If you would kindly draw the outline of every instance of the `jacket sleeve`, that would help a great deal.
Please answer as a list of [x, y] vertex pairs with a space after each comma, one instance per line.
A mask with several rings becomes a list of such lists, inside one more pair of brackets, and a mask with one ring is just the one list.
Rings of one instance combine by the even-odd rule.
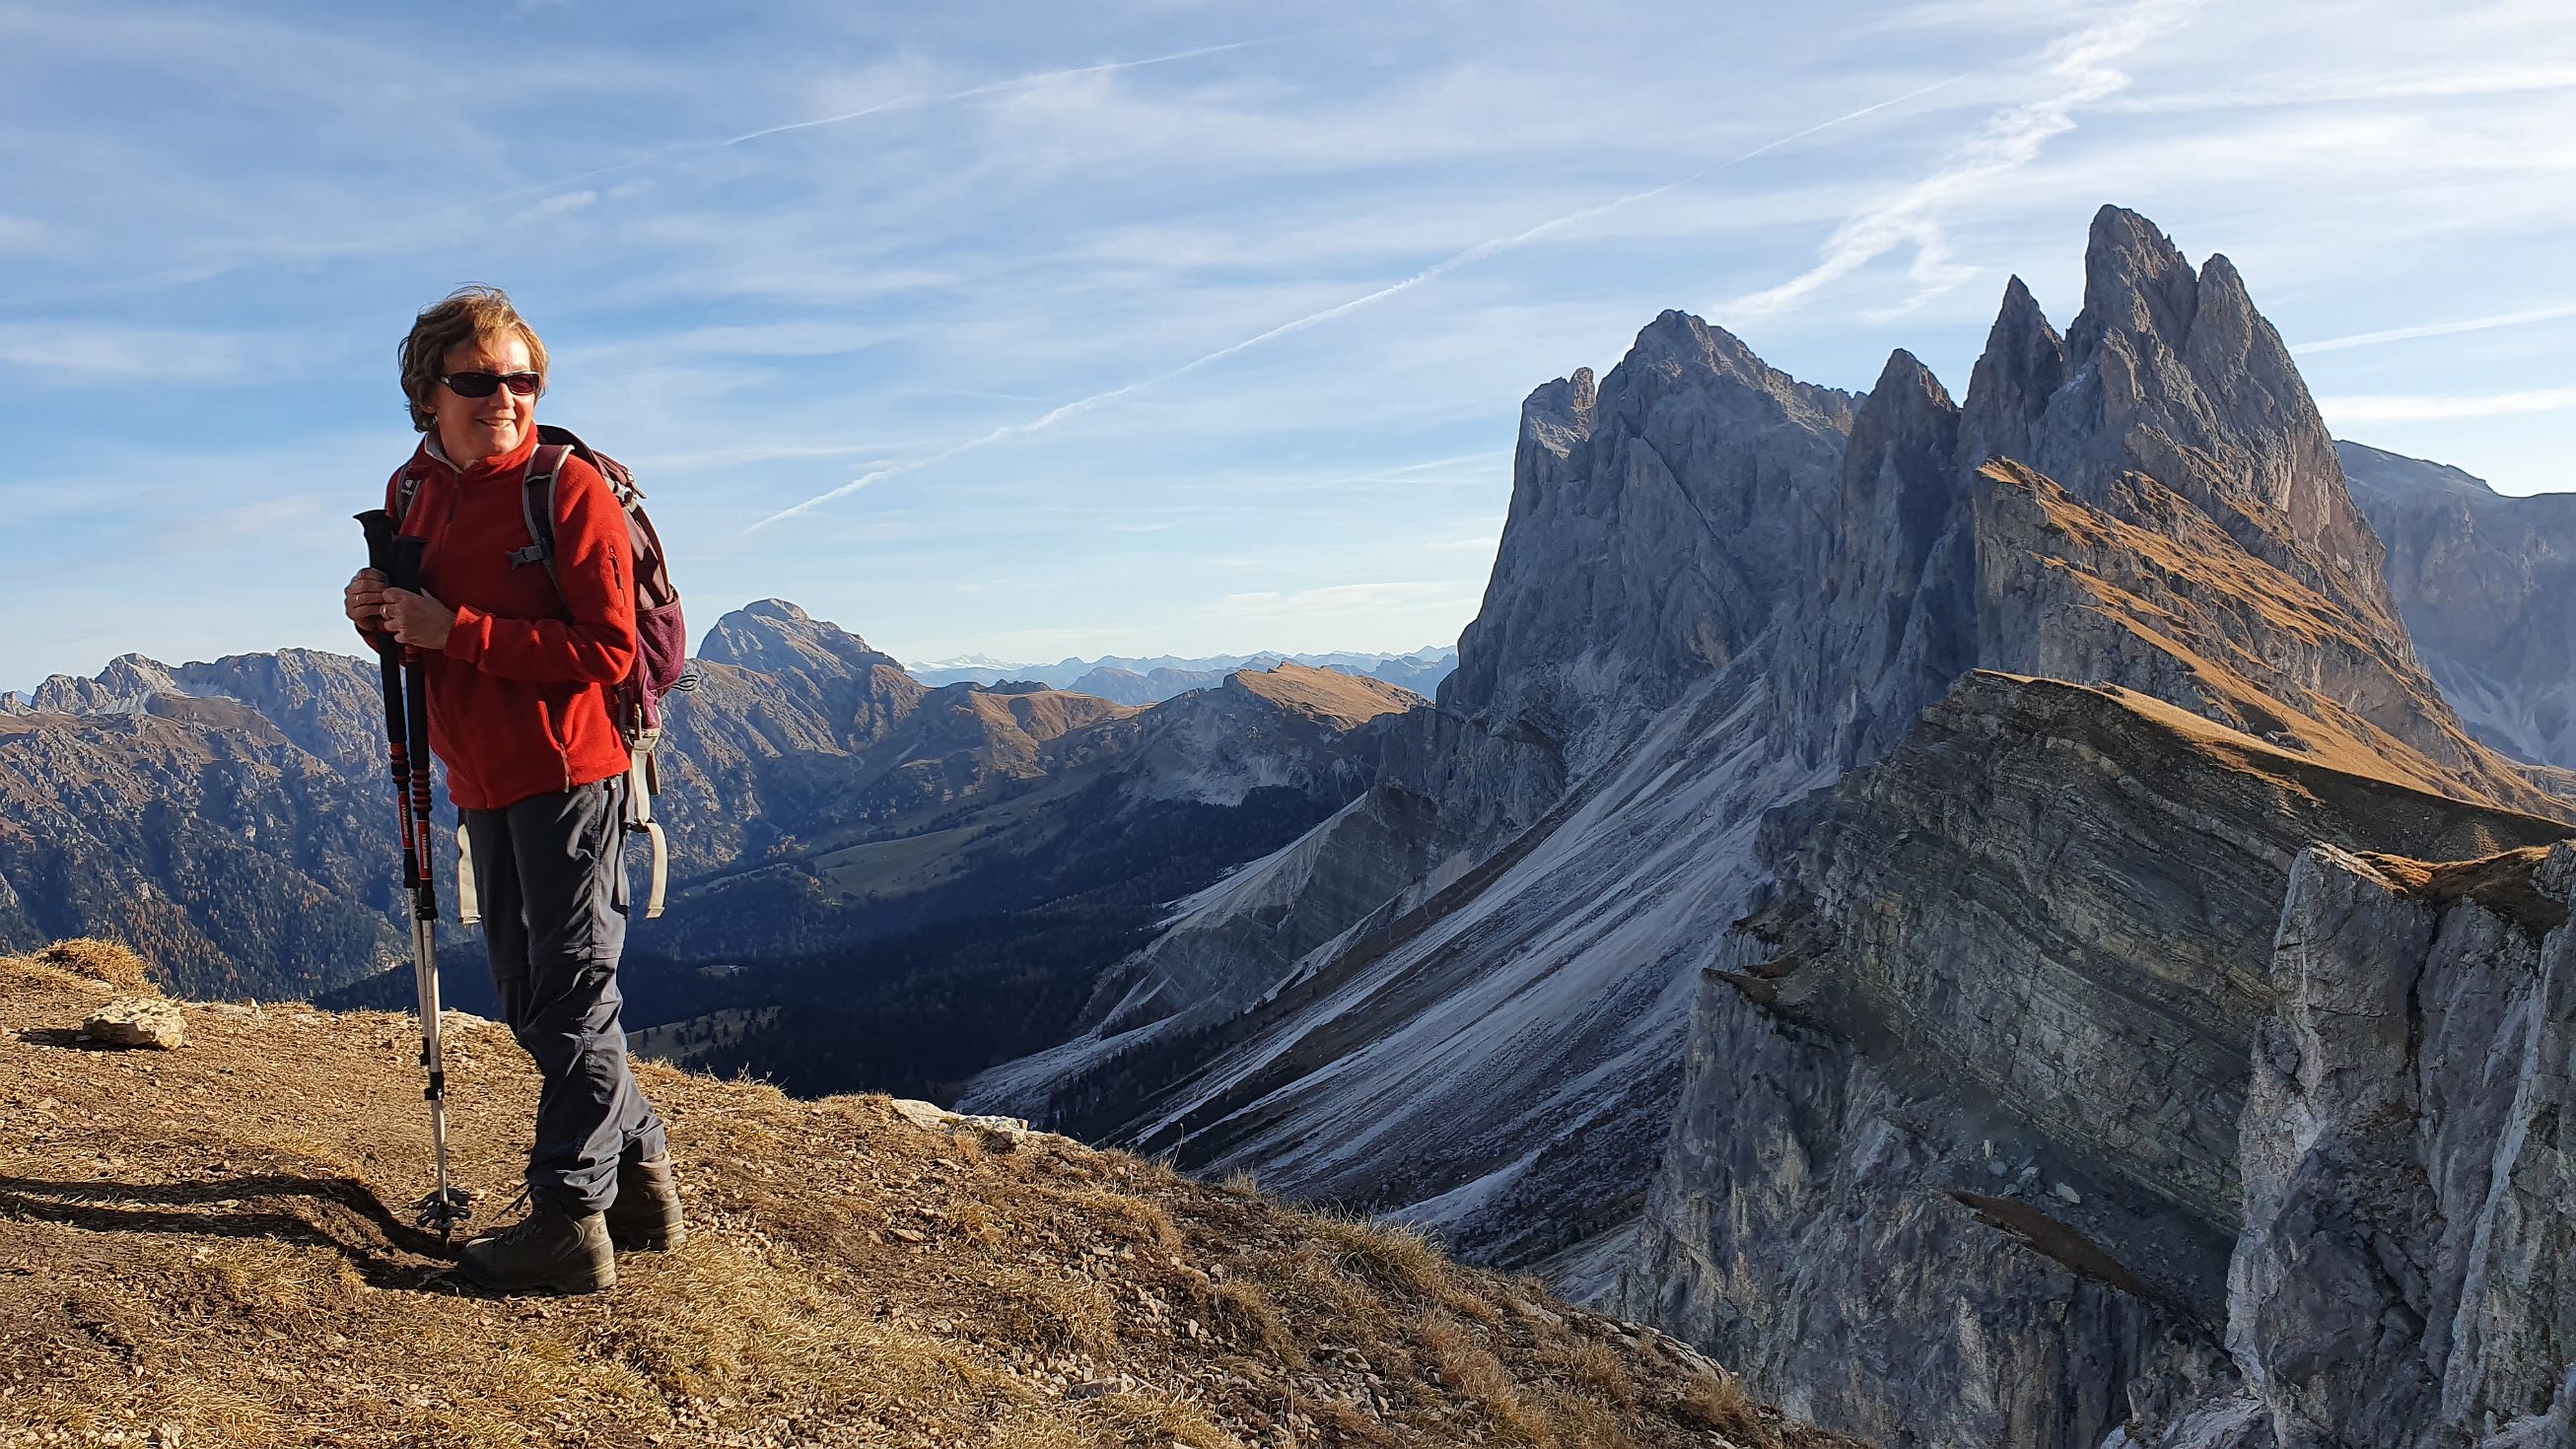
[[581, 459], [566, 458], [556, 488], [556, 572], [567, 618], [526, 620], [498, 616], [460, 605], [443, 654], [489, 675], [529, 682], [579, 682], [615, 684], [629, 673], [636, 656], [629, 532], [623, 511], [599, 473]]

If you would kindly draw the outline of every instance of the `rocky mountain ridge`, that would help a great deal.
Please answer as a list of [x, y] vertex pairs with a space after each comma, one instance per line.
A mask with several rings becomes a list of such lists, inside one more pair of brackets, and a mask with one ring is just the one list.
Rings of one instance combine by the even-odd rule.
[[[876, 899], [1002, 870], [1078, 830], [1167, 832], [1172, 811], [1234, 811], [1250, 799], [1292, 831], [1356, 793], [1371, 771], [1346, 745], [1360, 719], [1420, 703], [1396, 687], [1290, 663], [1141, 708], [1064, 691], [923, 685], [861, 639], [775, 599], [724, 616], [704, 637], [693, 692], [672, 696], [660, 759], [678, 897], [731, 892], [740, 910], [679, 912], [637, 932], [640, 950], [743, 958], [769, 939], [812, 943], [884, 925], [834, 926], [843, 881], [865, 876]], [[403, 944], [391, 929], [391, 821], [384, 807], [382, 713], [373, 661], [308, 649], [173, 666], [129, 654], [88, 680], [61, 677], [0, 703], [0, 788], [23, 805], [0, 830], [0, 942], [102, 931], [149, 944], [188, 990], [268, 995], [324, 990], [394, 964]], [[1262, 822], [1237, 846], [1212, 824], [1190, 826], [1207, 875], [1276, 843]], [[903, 854], [935, 857], [933, 873], [876, 871], [870, 846], [929, 835], [977, 847], [961, 854], [905, 846]], [[439, 868], [452, 868], [452, 820], [442, 797]], [[1128, 866], [1142, 872], [1177, 844], [1147, 845]]]
[[1344, 652], [1285, 654], [1274, 651], [1190, 658], [1167, 655], [1147, 657], [1105, 656], [1092, 660], [1070, 657], [1053, 664], [1012, 664], [976, 654], [952, 660], [919, 662], [904, 667], [917, 679], [934, 686], [968, 682], [992, 686], [1021, 680], [1136, 705], [1155, 703], [1191, 689], [1216, 685], [1229, 675], [1243, 670], [1266, 671], [1283, 663], [1325, 668], [1402, 687], [1428, 697], [1454, 665], [1455, 647], [1437, 646], [1399, 654]]

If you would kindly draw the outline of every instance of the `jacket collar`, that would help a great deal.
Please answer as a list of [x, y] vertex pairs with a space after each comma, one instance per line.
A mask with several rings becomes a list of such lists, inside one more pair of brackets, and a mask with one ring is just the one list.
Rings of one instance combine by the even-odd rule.
[[439, 440], [436, 428], [432, 426], [425, 434], [419, 450], [421, 456], [444, 467], [467, 483], [518, 471], [527, 463], [538, 445], [536, 428], [531, 426], [519, 446], [509, 453], [479, 460], [468, 466], [461, 466], [448, 456]]

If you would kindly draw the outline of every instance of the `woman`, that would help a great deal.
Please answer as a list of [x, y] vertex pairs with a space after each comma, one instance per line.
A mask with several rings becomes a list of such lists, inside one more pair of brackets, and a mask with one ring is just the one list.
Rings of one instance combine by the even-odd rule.
[[636, 651], [629, 537], [621, 509], [598, 472], [575, 456], [563, 460], [556, 492], [556, 579], [533, 561], [520, 484], [539, 441], [533, 416], [547, 368], [544, 345], [497, 288], [460, 289], [419, 316], [399, 351], [401, 382], [421, 445], [386, 490], [404, 533], [426, 539], [420, 592], [396, 590], [375, 570], [361, 570], [345, 589], [346, 615], [360, 628], [426, 655], [431, 741], [469, 841], [491, 967], [507, 1025], [534, 1060], [542, 1080], [526, 1180], [529, 1212], [518, 1224], [468, 1243], [459, 1262], [469, 1276], [498, 1291], [595, 1291], [615, 1286], [614, 1246], [649, 1250], [674, 1245], [685, 1233], [661, 1124], [626, 1062], [616, 975], [626, 916], [621, 829], [630, 756], [609, 711], [608, 688], [626, 675]]

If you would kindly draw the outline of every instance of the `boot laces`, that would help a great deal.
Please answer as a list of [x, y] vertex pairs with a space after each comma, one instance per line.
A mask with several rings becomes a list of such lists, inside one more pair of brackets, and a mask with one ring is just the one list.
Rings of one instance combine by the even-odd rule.
[[503, 1241], [516, 1242], [527, 1236], [534, 1230], [539, 1215], [530, 1188], [523, 1182], [515, 1196], [503, 1210], [503, 1215], [527, 1210], [521, 1217], [502, 1232], [501, 1237]]

